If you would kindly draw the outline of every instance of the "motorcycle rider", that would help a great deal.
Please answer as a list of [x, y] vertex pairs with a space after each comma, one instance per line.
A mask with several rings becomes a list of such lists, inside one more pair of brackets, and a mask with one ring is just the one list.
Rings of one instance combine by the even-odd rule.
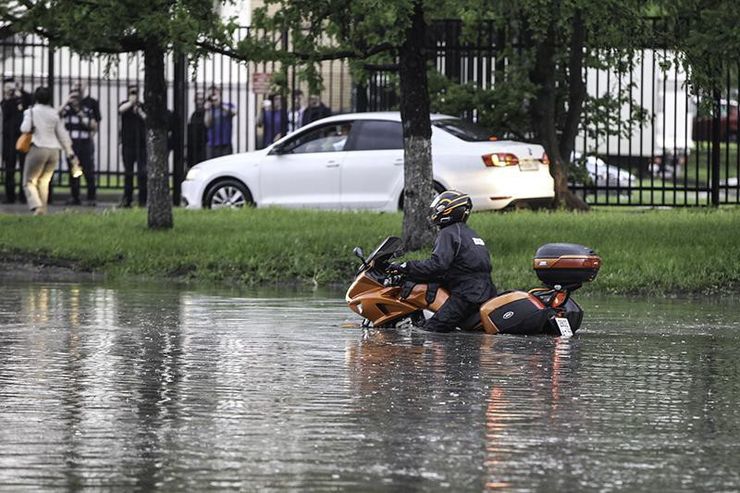
[[401, 264], [392, 264], [390, 268], [417, 282], [438, 282], [448, 289], [450, 296], [444, 304], [421, 328], [426, 331], [439, 332], [448, 332], [453, 330], [463, 321], [479, 310], [481, 304], [496, 295], [496, 289], [491, 280], [491, 270], [490, 256], [484, 242], [477, 233], [466, 224], [472, 208], [472, 201], [468, 195], [454, 190], [447, 190], [435, 197], [430, 207], [430, 221], [439, 228], [431, 258], [419, 261], [408, 261]]

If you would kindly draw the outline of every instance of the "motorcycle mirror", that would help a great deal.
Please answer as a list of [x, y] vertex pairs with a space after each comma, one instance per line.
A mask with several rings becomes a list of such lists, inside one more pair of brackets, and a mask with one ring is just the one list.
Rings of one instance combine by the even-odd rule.
[[364, 253], [361, 247], [358, 246], [353, 249], [353, 253], [358, 257], [364, 262]]
[[363, 269], [367, 269], [368, 267], [367, 261], [366, 261], [364, 257], [364, 253], [361, 247], [358, 246], [353, 249], [353, 253], [358, 257], [359, 257], [362, 262]]

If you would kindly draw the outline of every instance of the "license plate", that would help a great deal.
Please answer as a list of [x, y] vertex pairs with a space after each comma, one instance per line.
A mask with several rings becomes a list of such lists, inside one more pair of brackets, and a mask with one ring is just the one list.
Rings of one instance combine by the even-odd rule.
[[526, 160], [520, 160], [519, 165], [520, 172], [521, 171], [534, 171], [538, 170], [538, 162], [534, 160], [528, 159]]
[[573, 334], [569, 321], [567, 318], [556, 317], [555, 319], [562, 337], [571, 337]]

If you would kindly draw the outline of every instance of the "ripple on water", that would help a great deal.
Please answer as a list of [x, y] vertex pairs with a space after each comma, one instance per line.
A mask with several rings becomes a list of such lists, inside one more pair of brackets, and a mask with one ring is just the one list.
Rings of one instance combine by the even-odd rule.
[[651, 491], [738, 490], [740, 479], [735, 457], [740, 456], [738, 396], [740, 319], [729, 303], [671, 300], [585, 299], [586, 321], [580, 336], [572, 339], [505, 337], [476, 334], [430, 335], [405, 329], [369, 330], [342, 327], [351, 316], [341, 298], [234, 297], [158, 288], [116, 289], [96, 285], [12, 284], [0, 287], [0, 491], [95, 488], [215, 490], [462, 490], [504, 489], [508, 491], [554, 490]]

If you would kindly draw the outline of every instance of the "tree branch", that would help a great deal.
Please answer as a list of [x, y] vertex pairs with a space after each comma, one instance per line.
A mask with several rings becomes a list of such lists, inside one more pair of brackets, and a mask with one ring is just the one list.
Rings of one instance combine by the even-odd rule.
[[[313, 54], [297, 52], [287, 52], [291, 55], [302, 61], [306, 61], [310, 60], [321, 61], [335, 60], [345, 58], [363, 59], [378, 54], [396, 49], [396, 46], [390, 43], [382, 43], [363, 51], [351, 50], [340, 50], [330, 51], [319, 54]], [[238, 60], [247, 62], [254, 61], [265, 61], [241, 52], [233, 48], [215, 44], [207, 40], [196, 41], [196, 46]]]

